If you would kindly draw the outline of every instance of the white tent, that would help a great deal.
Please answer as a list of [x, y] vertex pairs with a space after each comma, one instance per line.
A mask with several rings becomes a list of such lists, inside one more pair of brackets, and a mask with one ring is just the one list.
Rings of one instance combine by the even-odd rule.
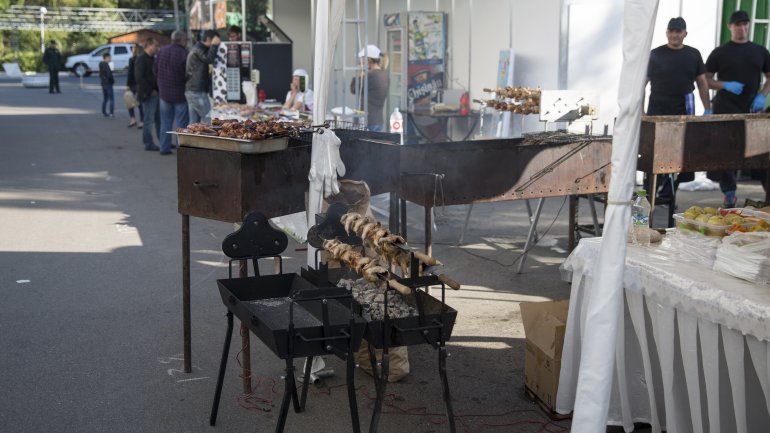
[[611, 161], [611, 174], [602, 244], [599, 259], [596, 264], [595, 280], [587, 308], [575, 406], [571, 431], [577, 433], [593, 433], [605, 430], [613, 377], [615, 346], [619, 320], [623, 307], [623, 275], [626, 253], [626, 232], [628, 228], [637, 161], [639, 136], [647, 66], [658, 4], [658, 0], [625, 0], [623, 34], [623, 57], [618, 96], [619, 112], [613, 135], [613, 143]]
[[[316, 10], [314, 61], [314, 99], [313, 122], [317, 125], [324, 123], [329, 91], [329, 81], [331, 74], [334, 51], [341, 26], [345, 4], [345, 0], [318, 0]], [[322, 198], [339, 192], [339, 184], [336, 176], [345, 176], [345, 167], [340, 158], [339, 151], [340, 141], [332, 130], [328, 130], [321, 134], [314, 134], [311, 155], [311, 166], [308, 178], [310, 182], [308, 208], [308, 228], [314, 225], [314, 215], [321, 210]], [[307, 264], [313, 266], [315, 249], [308, 245]]]

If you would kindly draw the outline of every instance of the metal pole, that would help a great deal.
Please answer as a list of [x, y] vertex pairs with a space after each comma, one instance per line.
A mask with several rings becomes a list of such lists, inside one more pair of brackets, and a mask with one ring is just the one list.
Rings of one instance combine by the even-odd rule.
[[47, 12], [47, 9], [44, 7], [40, 7], [40, 40], [41, 52], [45, 52], [44, 33], [44, 16]]
[[247, 30], [246, 21], [246, 2], [245, 0], [241, 0], [242, 20], [241, 19], [242, 35], [242, 41], [246, 42], [246, 34]]
[[178, 0], [174, 0], [173, 3], [174, 10], [175, 26], [175, 30], [180, 30], [179, 15], [179, 11]]
[[214, 16], [214, 4], [216, 0], [210, 0], [209, 3], [209, 9], [210, 27], [213, 31], [216, 27]]

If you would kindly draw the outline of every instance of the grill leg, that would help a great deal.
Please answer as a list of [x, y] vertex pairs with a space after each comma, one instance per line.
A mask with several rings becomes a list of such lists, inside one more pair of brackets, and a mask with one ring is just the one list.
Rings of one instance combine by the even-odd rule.
[[355, 361], [352, 350], [349, 350], [347, 356], [346, 377], [347, 375], [347, 387], [349, 402], [349, 406], [353, 430], [354, 433], [360, 433], [360, 423], [358, 413], [355, 384], [354, 381]]
[[367, 345], [369, 357], [372, 369], [374, 382], [375, 384], [375, 388], [376, 394], [379, 394], [380, 384], [379, 377], [377, 374], [377, 363], [374, 346], [370, 343]]
[[[370, 425], [369, 433], [376, 433], [377, 431], [378, 425], [384, 399], [385, 391], [389, 374], [389, 355], [387, 352], [387, 346], [383, 348], [380, 382], [380, 385], [378, 389]], [[376, 367], [374, 365], [373, 374], [377, 375]]]
[[217, 416], [223, 383], [230, 346], [233, 330], [233, 314], [228, 309], [227, 316], [227, 330], [220, 365], [216, 387], [215, 394], [210, 416], [210, 425], [215, 426]]
[[304, 411], [310, 380], [310, 375], [312, 367], [313, 359], [312, 355], [311, 357], [307, 357], [305, 364], [305, 368], [303, 382], [303, 387], [301, 397], [299, 404], [299, 410], [296, 412], [300, 412]]
[[292, 359], [287, 359], [286, 363], [285, 384], [283, 397], [275, 432], [278, 433], [282, 433], [284, 429], [290, 403], [293, 396], [295, 404], [295, 412], [298, 407], [294, 377], [294, 368]]
[[443, 346], [439, 348], [439, 370], [442, 383], [443, 393], [443, 397], [446, 407], [448, 420], [451, 433], [455, 433], [456, 431], [454, 415], [452, 406], [446, 367], [446, 363], [447, 353], [446, 348]]

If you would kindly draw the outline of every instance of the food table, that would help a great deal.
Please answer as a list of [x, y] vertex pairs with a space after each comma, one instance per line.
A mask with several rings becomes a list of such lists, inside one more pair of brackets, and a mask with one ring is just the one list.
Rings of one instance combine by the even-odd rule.
[[[654, 433], [666, 429], [671, 432], [746, 432], [765, 431], [770, 420], [770, 371], [768, 367], [770, 352], [770, 286], [751, 283], [712, 270], [694, 261], [683, 260], [668, 234], [661, 245], [648, 247], [629, 245], [624, 275], [625, 309], [618, 331], [613, 388], [607, 424], [624, 426], [630, 432], [634, 422], [650, 423]], [[602, 238], [582, 239], [562, 266], [565, 277], [572, 281], [569, 311], [556, 408], [559, 413], [571, 413], [576, 398], [591, 398], [590, 395], [576, 396], [581, 347], [586, 309], [591, 292], [596, 263]]]

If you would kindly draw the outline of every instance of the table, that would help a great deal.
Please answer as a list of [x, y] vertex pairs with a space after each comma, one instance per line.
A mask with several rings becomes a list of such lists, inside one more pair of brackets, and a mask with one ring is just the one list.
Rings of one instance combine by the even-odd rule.
[[[630, 432], [634, 422], [651, 423], [653, 432], [666, 428], [670, 432], [749, 432], [766, 431], [770, 418], [770, 372], [768, 368], [770, 353], [770, 286], [753, 284], [712, 270], [694, 261], [682, 260], [669, 234], [660, 246], [644, 247], [629, 245], [624, 276], [625, 304], [617, 339], [615, 376], [608, 418], [608, 424], [624, 426]], [[556, 408], [559, 413], [571, 413], [575, 402], [585, 310], [590, 294], [601, 238], [582, 239], [562, 266], [565, 279], [571, 278], [572, 288]]]

